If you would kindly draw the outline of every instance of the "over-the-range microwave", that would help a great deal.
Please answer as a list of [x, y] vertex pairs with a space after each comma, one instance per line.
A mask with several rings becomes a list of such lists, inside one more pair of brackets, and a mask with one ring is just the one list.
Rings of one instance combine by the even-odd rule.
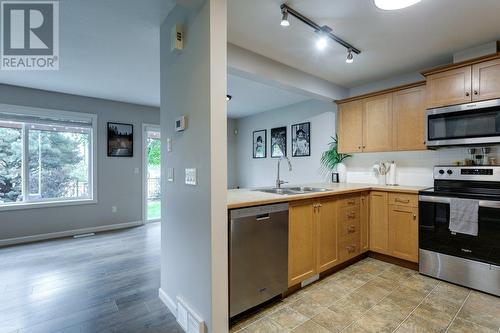
[[426, 143], [429, 148], [435, 148], [443, 146], [468, 145], [475, 145], [496, 144], [500, 144], [500, 99], [492, 100], [451, 106], [431, 109], [428, 109], [426, 115]]

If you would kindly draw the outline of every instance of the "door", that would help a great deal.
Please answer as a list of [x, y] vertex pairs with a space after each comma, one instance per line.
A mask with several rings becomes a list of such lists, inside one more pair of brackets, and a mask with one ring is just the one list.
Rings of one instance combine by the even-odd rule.
[[385, 254], [389, 254], [388, 247], [389, 240], [388, 238], [389, 234], [388, 213], [388, 193], [375, 191], [370, 193], [370, 250], [376, 252]]
[[364, 192], [361, 196], [360, 213], [360, 233], [361, 233], [360, 237], [361, 243], [360, 247], [362, 252], [367, 252], [369, 249], [369, 237], [370, 233], [369, 226], [369, 194]]
[[392, 140], [392, 94], [384, 94], [363, 100], [363, 143], [362, 147], [364, 152], [390, 151], [393, 147]]
[[143, 159], [144, 181], [144, 221], [149, 222], [159, 221], [161, 218], [161, 142], [160, 127], [153, 125], [143, 125], [143, 150], [144, 154]]
[[425, 117], [426, 113], [425, 100], [425, 86], [421, 86], [396, 92], [393, 95], [393, 114], [394, 150], [426, 150], [425, 133]]
[[392, 256], [402, 259], [414, 262], [418, 262], [418, 215], [417, 208], [401, 206], [391, 205], [389, 207], [389, 250]]
[[473, 88], [473, 95], [472, 97], [473, 101], [480, 101], [484, 100], [500, 98], [500, 59], [493, 60], [477, 64], [472, 66]]
[[348, 102], [339, 105], [339, 125], [338, 129], [339, 145], [338, 150], [342, 153], [362, 152], [363, 120], [363, 110], [361, 101], [357, 100], [357, 101]]
[[316, 209], [316, 214], [318, 249], [317, 248], [318, 260], [318, 272], [322, 272], [334, 266], [338, 260], [337, 228], [337, 207], [335, 199], [323, 199], [321, 201]]
[[317, 274], [316, 265], [316, 251], [317, 247], [316, 240], [316, 229], [314, 221], [315, 210], [313, 201], [307, 201], [298, 203], [291, 203], [289, 210], [289, 240], [288, 285], [289, 287], [297, 284]]
[[429, 75], [426, 82], [427, 90], [427, 108], [432, 108], [472, 102], [471, 90], [472, 86], [471, 78], [472, 76], [472, 67], [469, 66], [464, 67], [435, 74]]

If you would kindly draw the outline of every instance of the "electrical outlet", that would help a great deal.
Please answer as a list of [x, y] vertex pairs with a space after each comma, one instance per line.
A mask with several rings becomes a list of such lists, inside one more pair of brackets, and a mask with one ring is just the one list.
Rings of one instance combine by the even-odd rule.
[[185, 184], [194, 186], [197, 185], [197, 175], [196, 168], [186, 168], [185, 171]]
[[111, 208], [112, 213], [116, 213], [117, 211], [117, 207], [116, 206], [112, 206], [112, 210]]
[[134, 168], [134, 174], [139, 174], [140, 169], [138, 168]]

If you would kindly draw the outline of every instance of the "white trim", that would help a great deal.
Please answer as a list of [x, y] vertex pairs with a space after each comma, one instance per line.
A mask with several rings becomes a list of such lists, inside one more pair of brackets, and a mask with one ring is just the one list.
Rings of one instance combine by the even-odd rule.
[[63, 199], [55, 201], [48, 201], [28, 202], [24, 202], [8, 204], [0, 204], [0, 211], [20, 210], [38, 208], [45, 208], [65, 206], [71, 206], [91, 204], [97, 204], [97, 200], [93, 199]]
[[146, 131], [149, 129], [156, 130], [161, 133], [161, 129], [160, 125], [147, 123], [143, 123], [142, 126], [142, 168], [142, 217], [144, 224], [149, 223], [158, 222], [162, 220], [160, 219], [148, 220], [147, 217], [147, 157], [147, 140]]
[[102, 226], [86, 228], [70, 230], [58, 232], [50, 233], [28, 236], [6, 239], [0, 240], [0, 247], [5, 246], [24, 243], [33, 242], [50, 239], [67, 237], [87, 233], [93, 233], [121, 229], [134, 227], [142, 225], [142, 221], [133, 221], [135, 222], [130, 222], [114, 224]]
[[159, 297], [160, 299], [168, 309], [174, 316], [177, 320], [177, 308], [176, 304], [167, 294], [162, 288], [159, 288]]
[[[97, 175], [98, 171], [97, 164], [97, 147], [98, 118], [97, 114], [90, 113], [66, 111], [54, 109], [49, 109], [7, 104], [0, 103], [0, 113], [10, 114], [9, 113], [30, 115], [36, 117], [55, 117], [69, 120], [86, 121], [91, 121], [92, 125], [91, 142], [89, 156], [89, 188], [92, 189], [90, 199], [69, 199], [55, 200], [48, 202], [44, 202], [28, 201], [17, 204], [8, 205], [0, 204], [0, 211], [7, 210], [51, 207], [82, 204], [88, 204], [97, 203], [98, 199], [97, 182]], [[23, 165], [23, 194], [24, 195], [28, 194], [27, 173], [27, 168]], [[23, 144], [23, 161], [26, 161], [28, 149], [27, 145]], [[23, 142], [27, 142], [27, 133], [23, 124]]]

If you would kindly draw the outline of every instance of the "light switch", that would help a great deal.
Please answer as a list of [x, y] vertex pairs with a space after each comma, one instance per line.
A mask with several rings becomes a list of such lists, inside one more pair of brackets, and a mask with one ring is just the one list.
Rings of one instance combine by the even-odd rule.
[[167, 181], [172, 182], [174, 181], [174, 169], [172, 168], [167, 168]]
[[197, 179], [196, 168], [186, 168], [185, 171], [185, 184], [188, 185], [193, 185], [193, 186], [197, 185]]
[[166, 141], [167, 148], [167, 152], [171, 152], [172, 150], [171, 138], [167, 138]]

